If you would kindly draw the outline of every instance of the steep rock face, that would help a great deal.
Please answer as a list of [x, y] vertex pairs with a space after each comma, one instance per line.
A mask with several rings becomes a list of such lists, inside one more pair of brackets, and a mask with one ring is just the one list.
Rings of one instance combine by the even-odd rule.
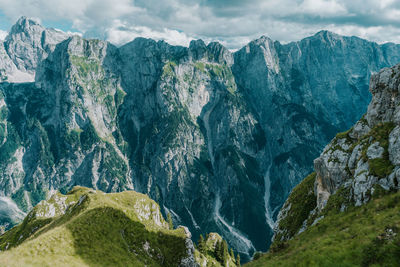
[[2, 125], [4, 133], [2, 151], [1, 191], [3, 195], [12, 197], [19, 207], [26, 211], [45, 197], [48, 192], [56, 189], [67, 190], [76, 184], [84, 185], [108, 191], [120, 191], [132, 188], [129, 163], [121, 151], [123, 145], [113, 135], [118, 135], [117, 122], [117, 110], [125, 94], [119, 87], [118, 79], [109, 70], [111, 63], [105, 57], [108, 51], [111, 56], [117, 49], [104, 42], [96, 41], [87, 41], [75, 36], [60, 44], [51, 56], [38, 68], [36, 84], [2, 84], [6, 104], [2, 109], [7, 119]]
[[[346, 132], [338, 134], [325, 148], [321, 155], [314, 162], [315, 173], [304, 180], [299, 186], [295, 188], [279, 215], [278, 225], [275, 231], [275, 240], [280, 241], [290, 239], [296, 234], [303, 231], [309, 226], [315, 223], [331, 210], [344, 211], [353, 205], [358, 206], [367, 203], [376, 192], [387, 191], [396, 191], [400, 189], [400, 174], [398, 142], [400, 131], [399, 109], [400, 99], [399, 95], [400, 73], [400, 64], [390, 68], [386, 68], [371, 77], [370, 90], [373, 96], [367, 112], [351, 129]], [[302, 221], [296, 224], [290, 219], [295, 214], [301, 214]], [[306, 196], [306, 192], [310, 192], [311, 201], [303, 201]], [[303, 195], [298, 200], [293, 199], [298, 195]]]
[[393, 44], [379, 45], [354, 37], [344, 37], [326, 31], [322, 31], [313, 36], [300, 41], [283, 45], [264, 37], [254, 41], [235, 53], [233, 71], [240, 91], [242, 91], [247, 102], [251, 103], [252, 109], [267, 137], [268, 152], [263, 162], [265, 174], [265, 195], [266, 217], [272, 228], [279, 209], [294, 186], [312, 170], [312, 159], [317, 157], [323, 147], [336, 133], [349, 127], [363, 114], [370, 99], [368, 92], [368, 82], [371, 74], [384, 67], [396, 64], [400, 59], [399, 46]]
[[[121, 108], [121, 119], [120, 124], [131, 147], [132, 168], [135, 173], [134, 185], [137, 190], [148, 193], [165, 207], [166, 213], [171, 212], [177, 221], [192, 226], [196, 235], [204, 228], [225, 233], [231, 243], [242, 253], [250, 253], [254, 246], [247, 235], [261, 243], [256, 231], [251, 231], [250, 224], [256, 224], [261, 228], [264, 224], [263, 218], [257, 218], [258, 210], [252, 210], [247, 208], [254, 198], [262, 199], [262, 192], [257, 185], [262, 185], [263, 180], [258, 161], [263, 155], [264, 142], [256, 139], [264, 140], [263, 133], [238, 91], [230, 67], [232, 55], [218, 43], [212, 43], [207, 46], [201, 41], [193, 41], [188, 49], [170, 46], [162, 42], [157, 43], [151, 40], [138, 39], [121, 48], [123, 89], [127, 92], [126, 100]], [[235, 228], [246, 229], [247, 236]], [[235, 210], [245, 211], [239, 215]]]

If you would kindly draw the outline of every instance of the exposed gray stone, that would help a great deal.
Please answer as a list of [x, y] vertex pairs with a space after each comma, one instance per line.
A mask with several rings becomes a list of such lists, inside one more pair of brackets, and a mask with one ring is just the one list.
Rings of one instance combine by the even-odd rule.
[[389, 158], [391, 162], [395, 165], [400, 165], [400, 126], [396, 126], [389, 136], [389, 146], [388, 150], [389, 152]]
[[380, 146], [380, 144], [379, 142], [375, 142], [369, 146], [367, 150], [367, 157], [370, 159], [382, 158], [384, 152], [384, 148]]
[[349, 134], [351, 138], [356, 139], [358, 139], [367, 134], [370, 130], [370, 128], [365, 120], [359, 120], [354, 126], [352, 130]]

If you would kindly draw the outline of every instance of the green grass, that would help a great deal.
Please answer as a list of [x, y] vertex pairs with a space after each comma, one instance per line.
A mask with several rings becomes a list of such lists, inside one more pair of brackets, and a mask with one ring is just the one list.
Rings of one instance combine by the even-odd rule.
[[369, 169], [372, 175], [373, 174], [375, 176], [382, 178], [383, 178], [389, 175], [393, 171], [394, 167], [390, 160], [388, 158], [384, 157], [385, 158], [381, 158], [371, 159], [368, 161], [369, 165]]
[[334, 213], [338, 213], [342, 208], [347, 209], [350, 205], [354, 205], [353, 200], [349, 198], [351, 197], [350, 191], [350, 187], [345, 188], [342, 185], [335, 193], [329, 197], [328, 201], [325, 207], [322, 211], [321, 215], [325, 216]]
[[[0, 266], [160, 266], [177, 266], [182, 258], [186, 256], [185, 234], [183, 229], [170, 230], [168, 225], [162, 217], [157, 204], [146, 196], [132, 191], [110, 194], [81, 187], [76, 187], [66, 195], [58, 193], [46, 202], [42, 202], [33, 209], [21, 224], [13, 228], [0, 237], [0, 249], [3, 250], [8, 247], [6, 251], [0, 253]], [[47, 213], [52, 209], [49, 207], [55, 207], [55, 215], [50, 218]], [[62, 206], [63, 201], [68, 207], [64, 213]], [[160, 223], [156, 223], [155, 217], [159, 217]]]
[[346, 138], [347, 140], [351, 140], [349, 134], [352, 130], [352, 128], [344, 132], [338, 133], [335, 137], [336, 140], [342, 139]]
[[[298, 185], [293, 189], [290, 195], [283, 208], [284, 209], [290, 205], [290, 208], [286, 217], [280, 221], [279, 226], [280, 229], [285, 229], [285, 233], [278, 233], [275, 238], [275, 240], [287, 239], [293, 237], [299, 231], [302, 226], [304, 221], [309, 217], [310, 213], [317, 205], [316, 201], [317, 201], [316, 197], [314, 193], [314, 184], [316, 173], [313, 173], [308, 176]], [[273, 243], [271, 248], [274, 249], [282, 245], [278, 242]]]
[[206, 73], [205, 68], [206, 64], [205, 66], [205, 63], [201, 62], [197, 61], [199, 62], [195, 62], [194, 65], [195, 69], [199, 70], [201, 72]]
[[400, 258], [400, 205], [398, 205], [400, 198], [400, 192], [388, 193], [383, 190], [379, 190], [376, 192], [384, 192], [374, 194], [373, 199], [366, 205], [359, 207], [350, 207], [344, 212], [332, 212], [328, 214], [319, 222], [291, 240], [286, 242], [284, 246], [279, 250], [265, 254], [259, 259], [246, 265], [250, 267], [265, 266], [399, 266]]

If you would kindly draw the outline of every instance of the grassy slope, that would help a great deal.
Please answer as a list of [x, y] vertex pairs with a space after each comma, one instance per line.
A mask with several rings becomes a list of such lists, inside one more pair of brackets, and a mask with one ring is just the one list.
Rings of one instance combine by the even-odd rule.
[[[0, 266], [121, 266], [176, 266], [186, 254], [184, 229], [180, 228], [176, 230], [170, 230], [162, 217], [160, 216], [161, 226], [154, 223], [154, 211], [159, 209], [158, 205], [146, 196], [132, 191], [114, 194], [108, 194], [83, 188], [75, 188], [67, 195], [70, 206], [65, 214], [51, 218], [42, 218], [38, 216], [28, 216], [23, 223], [15, 227], [0, 237], [0, 247], [3, 251], [7, 245], [13, 248], [0, 253]], [[33, 212], [38, 213], [47, 205], [38, 205]], [[145, 218], [146, 211], [152, 212], [149, 218]]]
[[318, 223], [292, 239], [286, 243], [281, 250], [264, 254], [260, 259], [249, 263], [245, 266], [251, 267], [264, 266], [400, 266], [400, 192], [384, 193], [380, 190], [382, 192], [374, 194], [374, 199], [362, 207], [352, 207], [344, 212], [333, 211], [328, 214]]

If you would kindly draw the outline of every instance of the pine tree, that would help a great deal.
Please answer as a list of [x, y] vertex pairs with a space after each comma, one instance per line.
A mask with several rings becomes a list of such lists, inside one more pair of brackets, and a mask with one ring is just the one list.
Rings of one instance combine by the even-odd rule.
[[217, 241], [215, 247], [215, 257], [218, 262], [222, 262], [222, 245], [221, 241]]
[[167, 221], [169, 226], [169, 230], [170, 228], [171, 230], [174, 229], [173, 221], [172, 220], [171, 213], [168, 213], [167, 216]]
[[236, 263], [237, 267], [240, 267], [240, 257], [239, 252], [236, 257]]
[[204, 254], [206, 251], [206, 243], [202, 235], [200, 233], [200, 236], [198, 242], [198, 248], [200, 252]]
[[233, 261], [235, 259], [234, 252], [232, 248], [230, 250], [230, 255]]
[[227, 264], [229, 252], [228, 251], [228, 246], [226, 241], [224, 239], [222, 242], [222, 248], [221, 246], [222, 254], [222, 262], [223, 266], [226, 266]]

